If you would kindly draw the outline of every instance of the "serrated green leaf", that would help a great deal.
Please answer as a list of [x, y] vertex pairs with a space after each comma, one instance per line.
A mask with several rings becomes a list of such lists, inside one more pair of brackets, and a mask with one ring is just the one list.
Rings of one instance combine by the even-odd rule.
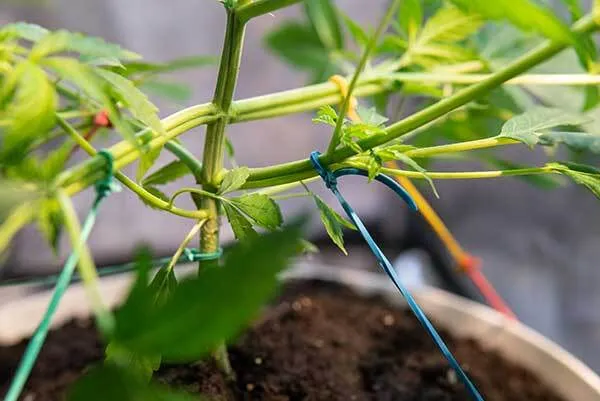
[[247, 180], [250, 174], [249, 168], [244, 166], [229, 171], [225, 174], [221, 183], [220, 188], [218, 193], [223, 194], [234, 191], [242, 187]]
[[341, 50], [344, 46], [344, 42], [339, 19], [334, 4], [329, 0], [305, 0], [304, 3], [306, 15], [313, 29], [326, 48], [334, 50]]
[[38, 226], [40, 231], [46, 240], [50, 245], [55, 254], [58, 255], [58, 248], [60, 235], [63, 224], [63, 213], [57, 201], [53, 199], [47, 199], [41, 202], [38, 212], [37, 219]]
[[[144, 319], [152, 308], [155, 308], [165, 303], [172, 293], [177, 284], [173, 272], [164, 268], [159, 270], [152, 281], [148, 283], [149, 272], [152, 267], [152, 256], [148, 248], [143, 247], [137, 250], [134, 258], [135, 262], [136, 278], [128, 294], [126, 303], [122, 306], [120, 311], [123, 315], [136, 314], [140, 319]], [[143, 354], [134, 351], [112, 339], [106, 350], [106, 362], [123, 369], [136, 378], [146, 383], [150, 381], [154, 371], [159, 368], [162, 359], [159, 353]]]
[[107, 363], [112, 364], [119, 367], [138, 379], [146, 383], [150, 381], [154, 372], [160, 367], [161, 361], [161, 357], [159, 356], [150, 357], [137, 354], [118, 344], [111, 341], [108, 345], [105, 351], [106, 357], [105, 359]]
[[600, 198], [600, 174], [596, 173], [590, 173], [585, 171], [597, 171], [596, 169], [590, 166], [592, 168], [587, 169], [588, 166], [581, 166], [576, 170], [570, 168], [563, 163], [551, 163], [547, 165], [553, 169], [553, 170], [570, 178], [575, 182], [588, 188], [596, 197]]
[[337, 122], [338, 117], [337, 113], [333, 107], [329, 105], [325, 105], [318, 109], [316, 117], [311, 120], [315, 123], [323, 123], [335, 127]]
[[253, 238], [259, 234], [253, 229], [252, 224], [248, 217], [243, 214], [234, 207], [226, 203], [222, 203], [223, 207], [228, 220], [232, 228], [235, 238], [241, 241], [247, 241]]
[[185, 176], [190, 173], [189, 169], [184, 163], [179, 160], [176, 160], [162, 167], [142, 180], [142, 186], [150, 186], [163, 185], [174, 181]]
[[319, 251], [318, 247], [314, 244], [306, 240], [302, 239], [300, 241], [300, 249], [299, 253], [303, 253], [307, 254], [312, 253], [318, 253]]
[[428, 44], [436, 42], [442, 42], [446, 43], [453, 42], [458, 42], [464, 40], [477, 31], [483, 23], [478, 13], [466, 13], [455, 7], [450, 6], [446, 6], [439, 9], [435, 14], [430, 17], [424, 25], [416, 41], [418, 45]]
[[539, 135], [538, 140], [540, 145], [545, 146], [555, 146], [559, 144], [564, 144], [574, 151], [581, 152], [589, 152], [597, 154], [600, 154], [600, 135], [581, 132], [572, 132], [550, 131]]
[[497, 0], [493, 2], [485, 0], [450, 0], [463, 9], [473, 13], [477, 13], [488, 19], [497, 20], [504, 20], [509, 22], [519, 28], [526, 31], [535, 31], [549, 38], [562, 43], [573, 43], [574, 39], [568, 26], [564, 24], [553, 14], [551, 10], [528, 0]]
[[423, 19], [423, 11], [420, 0], [404, 0], [401, 4], [398, 13], [398, 17], [400, 26], [404, 31], [409, 39], [414, 41], [421, 26]]
[[522, 142], [531, 147], [535, 146], [539, 141], [542, 134], [546, 131], [559, 126], [573, 126], [589, 122], [589, 117], [576, 113], [553, 108], [537, 107], [513, 118], [507, 121], [503, 126], [499, 137], [504, 137], [514, 139]]
[[343, 14], [343, 19], [346, 27], [352, 38], [356, 44], [362, 48], [366, 47], [369, 42], [369, 36], [365, 30], [358, 24], [353, 20], [347, 16]]
[[164, 268], [159, 269], [155, 276], [149, 285], [149, 290], [152, 295], [153, 293], [153, 303], [157, 305], [161, 305], [165, 303], [175, 291], [177, 287], [177, 280], [174, 273], [173, 269], [169, 269], [162, 267]]
[[167, 360], [176, 361], [193, 361], [210, 352], [225, 339], [231, 339], [252, 318], [256, 315], [259, 309], [274, 293], [278, 282], [277, 274], [289, 264], [291, 258], [297, 253], [301, 232], [301, 225], [295, 224], [280, 231], [249, 239], [247, 244], [238, 244], [226, 253], [222, 267], [218, 269], [207, 269], [200, 275], [180, 282], [171, 297], [161, 306], [154, 308], [144, 305], [149, 312], [143, 312], [141, 317], [133, 310], [123, 313], [124, 308], [116, 313], [115, 341], [131, 350], [145, 355], [160, 354]]
[[5, 110], [4, 117], [10, 121], [10, 125], [3, 133], [0, 144], [1, 148], [0, 160], [9, 160], [18, 161], [22, 158], [30, 143], [37, 139], [45, 137], [54, 125], [58, 101], [56, 93], [43, 70], [32, 62], [24, 61], [17, 68], [18, 81], [11, 100]]
[[343, 228], [344, 226], [351, 229], [355, 229], [354, 225], [346, 220], [325, 203], [319, 196], [312, 194], [315, 202], [320, 214], [320, 216], [327, 233], [331, 239], [340, 249], [343, 253], [347, 255], [347, 252], [344, 245], [343, 232]]
[[126, 106], [133, 116], [159, 134], [164, 134], [164, 128], [157, 114], [158, 110], [156, 106], [150, 102], [146, 95], [142, 92], [129, 80], [111, 71], [99, 69], [97, 72], [111, 86], [111, 90], [115, 97]]
[[389, 119], [386, 117], [378, 113], [375, 107], [365, 108], [359, 104], [356, 109], [358, 115], [363, 123], [365, 123], [377, 127], [383, 126]]
[[0, 30], [0, 41], [15, 38], [20, 39], [24, 39], [32, 42], [36, 42], [42, 38], [50, 32], [47, 29], [35, 24], [23, 22], [18, 22], [5, 25]]
[[188, 102], [192, 95], [192, 91], [190, 87], [184, 84], [160, 81], [144, 81], [140, 87], [150, 94], [177, 102], [178, 103]]
[[87, 36], [80, 33], [76, 33], [64, 30], [59, 30], [54, 32], [49, 33], [38, 39], [36, 44], [32, 49], [30, 56], [33, 60], [38, 60], [49, 55], [68, 51], [77, 53], [84, 57], [86, 61], [91, 62], [98, 59], [133, 60], [141, 58], [138, 54], [125, 50], [118, 45], [105, 42], [102, 38]]
[[331, 64], [328, 51], [320, 41], [319, 37], [309, 27], [292, 22], [288, 22], [283, 24], [267, 35], [265, 39], [269, 49], [291, 65], [297, 68], [314, 71], [320, 71]]
[[482, 20], [479, 15], [465, 12], [453, 6], [444, 6], [437, 10], [424, 24], [419, 32], [408, 37], [408, 41], [396, 36], [389, 36], [385, 38], [380, 51], [395, 53], [406, 51], [402, 58], [406, 66], [415, 64], [427, 69], [432, 69], [441, 64], [451, 64], [478, 58], [475, 53], [461, 42], [478, 31], [482, 24]]
[[367, 166], [368, 178], [369, 182], [373, 180], [379, 174], [382, 167], [382, 162], [380, 158], [374, 155], [368, 159]]
[[93, 68], [87, 65], [81, 63], [73, 59], [62, 57], [53, 57], [42, 60], [42, 64], [47, 67], [57, 74], [60, 79], [74, 84], [88, 96], [101, 104], [101, 107], [108, 111], [110, 121], [119, 132], [128, 140], [138, 148], [140, 143], [136, 140], [134, 133], [129, 125], [122, 119], [120, 114], [112, 99], [108, 94], [107, 84], [102, 80], [98, 76]]
[[209, 65], [213, 65], [217, 63], [218, 59], [212, 56], [189, 56], [187, 57], [177, 58], [164, 63], [157, 63], [138, 61], [123, 63], [124, 75], [128, 76], [136, 74], [142, 74], [146, 77], [158, 74], [169, 73], [188, 69], [192, 69]]
[[265, 194], [253, 193], [255, 194], [247, 194], [240, 197], [230, 199], [230, 202], [236, 207], [251, 218], [258, 226], [272, 230], [280, 227], [283, 222], [283, 218], [279, 207], [275, 201]]
[[160, 155], [161, 151], [162, 151], [162, 147], [157, 147], [159, 148], [151, 149], [147, 152], [143, 152], [140, 158], [136, 172], [136, 178], [138, 182], [142, 181], [146, 173], [154, 164]]
[[70, 390], [67, 396], [67, 401], [104, 401], [108, 400], [115, 401], [200, 401], [196, 396], [192, 396], [182, 392], [169, 389], [161, 385], [146, 382], [130, 372], [126, 369], [120, 368], [111, 363], [107, 363], [93, 368], [77, 381]]

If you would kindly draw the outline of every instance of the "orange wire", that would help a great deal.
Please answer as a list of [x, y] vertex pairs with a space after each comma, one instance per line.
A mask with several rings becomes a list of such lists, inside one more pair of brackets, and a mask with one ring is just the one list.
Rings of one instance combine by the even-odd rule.
[[[480, 268], [481, 262], [479, 259], [474, 257], [463, 249], [439, 216], [408, 177], [398, 175], [394, 175], [395, 180], [406, 189], [408, 193], [412, 196], [418, 206], [421, 213], [448, 251], [461, 271], [467, 275], [482, 295], [486, 300], [488, 304], [498, 311], [513, 319], [517, 317], [500, 296], [492, 285], [487, 279]], [[329, 81], [337, 85], [343, 98], [348, 95], [348, 84], [346, 79], [339, 75], [335, 75], [329, 78]], [[357, 101], [353, 96], [350, 100], [348, 110], [345, 112], [351, 121], [360, 122], [361, 120], [356, 111]], [[397, 163], [389, 161], [385, 164], [391, 168], [397, 168]]]

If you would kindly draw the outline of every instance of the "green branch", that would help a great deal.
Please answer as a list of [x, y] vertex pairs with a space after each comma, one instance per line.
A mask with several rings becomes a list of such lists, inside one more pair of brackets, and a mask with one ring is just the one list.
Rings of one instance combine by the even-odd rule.
[[370, 55], [377, 45], [380, 37], [388, 27], [394, 15], [400, 4], [400, 0], [394, 0], [390, 5], [384, 16], [378, 26], [375, 32], [369, 41], [362, 55], [348, 88], [348, 91], [345, 95], [332, 137], [328, 147], [328, 152], [334, 151], [340, 143], [340, 137], [345, 118], [359, 77], [366, 66], [368, 60]]
[[[206, 211], [202, 210], [191, 211], [177, 208], [165, 201], [153, 195], [138, 185], [121, 172], [116, 170], [113, 175], [125, 186], [140, 197], [147, 203], [155, 207], [183, 217], [198, 219], [206, 218], [208, 214]], [[57, 115], [57, 122], [85, 152], [92, 156], [96, 155], [97, 150], [65, 120]]]
[[249, 2], [242, 6], [238, 8], [236, 12], [240, 21], [244, 22], [244, 23], [256, 17], [270, 13], [279, 9], [281, 9], [300, 2], [303, 0], [257, 0], [255, 1]]
[[[343, 99], [335, 83], [328, 82], [232, 102], [230, 113], [230, 123], [235, 123], [279, 116], [313, 110], [325, 105], [339, 104]], [[201, 104], [185, 109], [162, 120], [163, 125], [167, 133], [163, 139], [156, 138], [156, 134], [146, 129], [138, 134], [138, 138], [151, 149], [163, 145], [170, 140], [193, 128], [219, 119], [221, 114], [212, 104]], [[255, 188], [288, 183], [315, 176], [308, 162], [298, 161], [268, 168], [252, 169], [252, 174], [246, 188]], [[66, 189], [69, 194], [74, 194], [92, 185], [98, 179], [102, 177], [104, 166], [104, 158], [92, 158], [66, 171], [59, 177], [58, 184]], [[386, 90], [395, 79], [394, 71], [387, 68], [379, 68], [359, 78], [355, 92], [355, 96], [366, 96], [376, 94]], [[115, 162], [121, 168], [137, 160], [139, 154], [129, 141], [123, 141], [108, 149], [115, 157]], [[340, 161], [352, 154], [347, 148], [343, 148], [322, 159], [328, 163]], [[588, 15], [578, 23], [575, 28], [579, 33], [597, 28]], [[533, 51], [538, 58], [540, 51], [550, 46], [554, 48], [552, 54], [544, 54], [548, 58], [565, 47], [555, 48], [550, 42]], [[417, 113], [402, 122], [404, 127], [395, 126], [395, 130], [403, 127], [403, 131], [415, 124], [414, 118], [419, 114], [423, 118], [422, 114]], [[281, 179], [274, 179], [280, 170], [288, 176]], [[487, 82], [497, 74], [481, 77]]]
[[[550, 58], [566, 48], [566, 44], [550, 41], [546, 42], [530, 51], [506, 67], [498, 71], [479, 83], [464, 89], [451, 96], [436, 103], [388, 127], [385, 134], [375, 136], [359, 141], [358, 145], [364, 150], [368, 150], [396, 139], [466, 104], [524, 72]], [[245, 183], [245, 188], [260, 187], [267, 185], [277, 185], [300, 180], [316, 175], [309, 159], [305, 159], [269, 167], [251, 169], [250, 179]], [[320, 157], [320, 161], [325, 167], [340, 162], [356, 153], [349, 147], [345, 147], [335, 151], [327, 153]], [[575, 24], [574, 31], [578, 33], [588, 32], [598, 27], [589, 14]]]
[[199, 160], [194, 157], [192, 153], [185, 148], [174, 141], [170, 141], [165, 144], [165, 148], [173, 154], [179, 160], [190, 169], [197, 182], [201, 182], [202, 166]]
[[196, 194], [201, 196], [210, 198], [219, 201], [223, 201], [227, 198], [223, 198], [213, 193], [197, 188], [192, 188], [184, 187], [186, 188], [181, 188], [176, 191], [171, 197], [168, 204], [172, 206], [174, 202], [181, 194], [188, 193]]
[[185, 249], [193, 238], [200, 230], [202, 226], [206, 220], [201, 220], [197, 223], [196, 223], [188, 233], [174, 254], [166, 268], [166, 272], [170, 273], [179, 260]]
[[469, 179], [485, 179], [512, 176], [519, 176], [545, 174], [556, 173], [549, 167], [546, 166], [542, 167], [515, 169], [488, 171], [456, 172], [428, 172], [424, 174], [420, 172], [386, 168], [382, 168], [381, 172], [385, 174], [398, 175], [410, 178], [421, 179], [450, 179], [454, 180]]
[[420, 148], [415, 149], [405, 152], [406, 156], [413, 158], [420, 158], [443, 154], [469, 151], [494, 147], [513, 144], [520, 144], [521, 142], [508, 138], [498, 137], [491, 137], [482, 139], [457, 143]]

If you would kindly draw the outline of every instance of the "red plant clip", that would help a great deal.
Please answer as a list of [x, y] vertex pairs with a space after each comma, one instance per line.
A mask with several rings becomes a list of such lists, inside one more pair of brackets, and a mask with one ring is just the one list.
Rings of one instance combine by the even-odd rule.
[[109, 118], [108, 113], [106, 110], [101, 110], [101, 111], [97, 113], [94, 117], [93, 124], [97, 127], [112, 128], [112, 124]]

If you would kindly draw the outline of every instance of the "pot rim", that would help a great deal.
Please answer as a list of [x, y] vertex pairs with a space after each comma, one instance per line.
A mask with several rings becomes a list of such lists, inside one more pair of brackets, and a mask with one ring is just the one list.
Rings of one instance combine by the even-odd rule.
[[[517, 321], [512, 320], [489, 307], [433, 287], [422, 287], [413, 291], [413, 295], [428, 316], [439, 326], [462, 338], [473, 338], [486, 348], [498, 352], [511, 361], [532, 371], [546, 384], [569, 401], [598, 401], [600, 397], [600, 377], [581, 361], [545, 336]], [[301, 262], [281, 275], [283, 281], [298, 279], [313, 279], [344, 284], [362, 295], [381, 295], [392, 304], [401, 305], [406, 304], [395, 287], [384, 275], [354, 268], [342, 268], [308, 262]], [[32, 333], [38, 324], [51, 296], [51, 291], [46, 291], [8, 302], [0, 306], [0, 343], [10, 345], [18, 342]], [[90, 311], [83, 285], [73, 284], [65, 294], [52, 322], [53, 328], [72, 318], [89, 316]], [[108, 306], [115, 308], [126, 295], [133, 279], [132, 274], [105, 278], [100, 281], [100, 290]], [[178, 270], [178, 276], [194, 270], [196, 266], [184, 266]]]

